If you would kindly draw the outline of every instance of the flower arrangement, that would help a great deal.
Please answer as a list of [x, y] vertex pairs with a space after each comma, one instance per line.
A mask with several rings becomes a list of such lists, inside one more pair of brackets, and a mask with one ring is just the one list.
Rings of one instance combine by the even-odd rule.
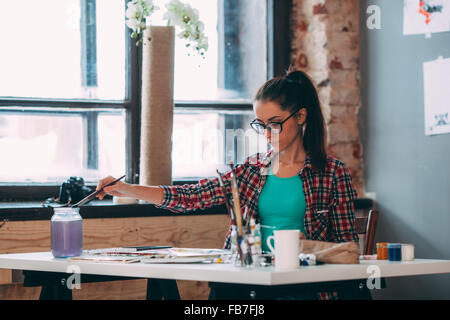
[[[186, 40], [186, 47], [193, 49], [203, 57], [208, 48], [208, 39], [204, 32], [204, 25], [199, 19], [198, 10], [192, 8], [190, 5], [181, 3], [179, 0], [172, 0], [165, 6], [167, 10], [163, 18], [168, 21], [168, 24], [180, 28], [181, 32], [177, 34], [179, 37]], [[136, 44], [138, 47], [142, 42], [143, 34], [149, 20], [154, 11], [159, 10], [159, 7], [155, 5], [153, 0], [132, 0], [127, 4], [126, 15], [126, 25], [133, 30], [131, 37], [137, 39]]]

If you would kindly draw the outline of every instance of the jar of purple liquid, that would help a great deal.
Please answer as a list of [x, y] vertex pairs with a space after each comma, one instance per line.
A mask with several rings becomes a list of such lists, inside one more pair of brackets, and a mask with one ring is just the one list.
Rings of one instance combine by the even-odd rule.
[[79, 213], [79, 208], [63, 207], [59, 208], [54, 208], [54, 214], [51, 219], [51, 249], [53, 256], [57, 258], [79, 256], [82, 252], [82, 218]]

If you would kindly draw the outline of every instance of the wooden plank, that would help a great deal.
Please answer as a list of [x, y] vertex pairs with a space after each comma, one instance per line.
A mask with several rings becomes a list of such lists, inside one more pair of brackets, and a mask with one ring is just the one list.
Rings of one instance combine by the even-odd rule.
[[0, 269], [0, 285], [3, 284], [7, 284], [12, 283], [12, 271], [10, 270]]
[[[83, 219], [83, 245], [84, 249], [122, 246], [162, 244], [177, 247], [206, 248], [222, 248], [230, 219], [225, 215], [209, 215], [177, 216], [171, 217], [114, 218], [102, 219]], [[0, 230], [0, 253], [14, 253], [50, 250], [50, 221], [8, 221]], [[82, 288], [73, 292], [74, 299], [145, 299], [146, 280], [130, 280], [89, 284], [82, 284]], [[178, 281], [181, 299], [208, 299], [209, 289], [206, 282]], [[34, 297], [35, 292], [17, 285], [2, 285], [0, 291], [0, 299], [25, 299]], [[3, 283], [12, 281], [7, 275]]]
[[15, 283], [13, 284], [8, 284], [0, 285], [0, 300], [35, 300], [39, 299], [40, 287], [24, 287], [19, 283]]
[[123, 299], [130, 300], [145, 300], [146, 296], [146, 280], [141, 279], [137, 280], [116, 281], [97, 283], [91, 283], [81, 284], [81, 289], [76, 290], [72, 290], [73, 300], [119, 300]]
[[[83, 244], [85, 249], [105, 247], [156, 244], [168, 244], [178, 247], [222, 248], [229, 221], [227, 215], [210, 215], [200, 216], [155, 217], [135, 218], [83, 219]], [[0, 253], [15, 253], [37, 251], [50, 251], [50, 221], [8, 221], [0, 230]]]

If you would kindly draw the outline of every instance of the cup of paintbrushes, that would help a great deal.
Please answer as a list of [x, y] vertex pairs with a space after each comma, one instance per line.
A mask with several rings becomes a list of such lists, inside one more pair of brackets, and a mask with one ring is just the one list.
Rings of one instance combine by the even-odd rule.
[[[233, 201], [231, 203], [229, 198], [221, 175], [217, 169], [216, 171], [219, 177], [219, 183], [222, 188], [223, 194], [224, 192], [225, 202], [228, 212], [229, 212], [232, 224], [238, 228], [239, 231], [239, 224], [237, 223], [236, 214], [236, 209], [234, 199], [234, 197], [232, 197]], [[245, 263], [243, 254], [241, 246], [242, 240], [242, 236], [238, 231], [237, 236], [236, 243], [238, 255], [243, 266]], [[240, 225], [242, 230], [242, 222]], [[239, 206], [238, 204], [238, 207], [240, 210]]]
[[231, 169], [232, 189], [233, 204], [234, 206], [234, 212], [238, 229], [238, 233], [240, 237], [243, 237], [242, 215], [242, 213], [241, 215], [239, 196], [237, 183], [234, 171], [233, 165], [230, 165]]

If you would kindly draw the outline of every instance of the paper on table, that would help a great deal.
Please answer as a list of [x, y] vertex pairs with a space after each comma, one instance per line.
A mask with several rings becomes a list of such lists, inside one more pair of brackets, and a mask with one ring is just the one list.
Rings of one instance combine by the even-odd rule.
[[150, 257], [148, 258], [141, 258], [140, 261], [142, 263], [192, 263], [209, 262], [213, 260], [212, 258], [208, 257], [172, 257], [160, 258]]
[[132, 263], [139, 262], [141, 258], [137, 257], [113, 256], [93, 255], [92, 255], [80, 255], [82, 256], [68, 258], [69, 261], [83, 261], [98, 262], [102, 263], [106, 262], [123, 263]]
[[441, 56], [439, 59], [423, 63], [424, 77], [424, 99], [425, 131], [425, 135], [431, 135], [449, 133], [450, 131], [450, 91], [448, 87], [450, 80], [450, 58], [444, 59]]
[[221, 257], [231, 254], [231, 251], [226, 249], [212, 249], [190, 248], [168, 248], [169, 254], [165, 257], [152, 256], [142, 257], [140, 261], [143, 263], [190, 263], [211, 262]]
[[169, 250], [168, 248], [169, 254], [169, 255], [177, 257], [214, 257], [222, 255], [230, 254], [230, 250], [222, 249], [212, 249], [192, 248], [170, 248]]
[[155, 247], [155, 248], [144, 250], [138, 249], [138, 247], [118, 247], [116, 248], [105, 248], [85, 250], [84, 249], [83, 254], [92, 255], [130, 255], [128, 256], [136, 255], [134, 256], [153, 254], [169, 254], [169, 249], [164, 247], [160, 248]]
[[230, 250], [222, 249], [181, 248], [168, 248], [138, 251], [132, 248], [103, 248], [99, 249], [84, 250], [82, 256], [70, 258], [73, 261], [109, 262], [115, 262], [130, 263], [134, 262], [153, 263], [194, 263], [207, 261], [211, 261], [224, 255], [230, 254]]

